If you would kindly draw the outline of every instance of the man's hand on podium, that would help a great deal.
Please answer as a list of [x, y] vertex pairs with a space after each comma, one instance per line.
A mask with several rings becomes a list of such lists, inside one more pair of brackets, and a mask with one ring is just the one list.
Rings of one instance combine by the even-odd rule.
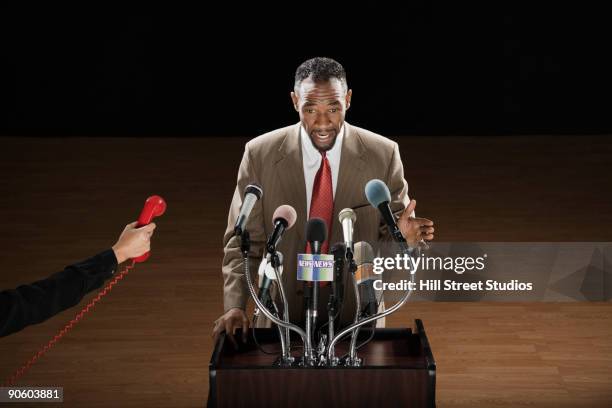
[[232, 308], [226, 312], [219, 318], [214, 323], [212, 336], [215, 342], [216, 342], [220, 334], [225, 331], [227, 336], [237, 350], [238, 345], [234, 336], [236, 329], [242, 327], [242, 341], [246, 344], [248, 330], [250, 326], [250, 322], [244, 310], [237, 308]]

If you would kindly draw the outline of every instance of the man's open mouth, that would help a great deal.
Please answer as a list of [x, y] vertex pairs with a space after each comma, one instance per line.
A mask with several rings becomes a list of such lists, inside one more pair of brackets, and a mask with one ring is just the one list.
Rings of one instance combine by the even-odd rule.
[[321, 131], [319, 132], [314, 132], [314, 135], [316, 139], [320, 142], [327, 142], [331, 140], [333, 133], [333, 131]]

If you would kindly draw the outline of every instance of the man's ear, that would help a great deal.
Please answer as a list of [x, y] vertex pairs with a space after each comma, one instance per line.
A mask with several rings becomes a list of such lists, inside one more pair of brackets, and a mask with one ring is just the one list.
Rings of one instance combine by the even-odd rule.
[[352, 91], [350, 88], [347, 92], [345, 99], [346, 103], [346, 110], [348, 110], [350, 108], [352, 95]]
[[299, 112], [298, 103], [299, 99], [297, 95], [292, 91], [290, 94], [294, 108], [295, 110]]

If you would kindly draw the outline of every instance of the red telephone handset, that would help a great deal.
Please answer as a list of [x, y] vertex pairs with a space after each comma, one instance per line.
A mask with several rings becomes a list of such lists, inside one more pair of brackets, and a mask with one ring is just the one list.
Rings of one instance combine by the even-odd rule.
[[[163, 215], [166, 209], [166, 203], [164, 199], [157, 195], [155, 195], [148, 198], [147, 199], [140, 215], [137, 222], [137, 227], [141, 227], [147, 225], [151, 222], [153, 218]], [[146, 261], [150, 255], [150, 252], [147, 252], [142, 255], [132, 260], [137, 263]]]

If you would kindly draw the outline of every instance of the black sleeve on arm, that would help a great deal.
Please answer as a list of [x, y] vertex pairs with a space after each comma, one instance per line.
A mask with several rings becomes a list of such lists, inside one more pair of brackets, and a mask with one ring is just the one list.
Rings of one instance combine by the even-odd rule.
[[15, 289], [0, 292], [0, 337], [7, 335], [20, 330], [26, 326], [42, 322], [58, 313], [79, 303], [85, 294], [99, 287], [116, 271], [117, 261], [113, 250], [109, 249], [93, 257], [66, 267], [63, 271], [54, 274], [47, 278], [28, 285], [22, 285]]

